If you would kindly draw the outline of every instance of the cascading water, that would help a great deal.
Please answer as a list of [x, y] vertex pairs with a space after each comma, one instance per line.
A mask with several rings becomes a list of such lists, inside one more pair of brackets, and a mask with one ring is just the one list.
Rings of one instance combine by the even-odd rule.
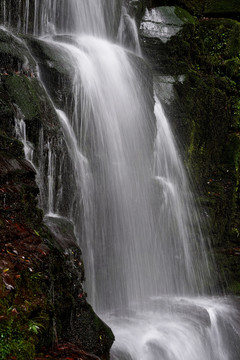
[[117, 39], [119, 43], [123, 45], [123, 46], [131, 49], [135, 53], [140, 56], [141, 56], [141, 48], [140, 48], [138, 32], [137, 26], [134, 18], [133, 18], [128, 14], [127, 10], [124, 6], [122, 9], [122, 14], [119, 26]]
[[15, 130], [16, 136], [23, 144], [24, 148], [24, 154], [26, 159], [33, 165], [33, 158], [34, 148], [32, 144], [27, 140], [26, 128], [26, 124], [24, 121], [24, 117], [19, 108], [16, 106], [15, 126]]
[[[52, 152], [51, 142], [46, 143], [49, 156], [39, 168], [38, 181], [45, 183], [42, 174], [47, 167], [48, 183], [40, 202], [45, 211], [55, 216], [64, 216], [74, 222], [76, 234], [83, 252], [87, 275], [88, 289], [90, 301], [112, 327], [117, 338], [112, 351], [112, 359], [177, 360], [238, 360], [240, 353], [238, 342], [240, 331], [237, 320], [239, 316], [230, 300], [202, 297], [205, 288], [211, 288], [209, 283], [210, 273], [198, 214], [193, 204], [186, 176], [177, 152], [171, 131], [156, 95], [154, 112], [150, 77], [141, 73], [146, 67], [143, 60], [134, 54], [133, 49], [139, 54], [139, 46], [129, 46], [124, 31], [128, 22], [127, 31], [134, 32], [127, 38], [137, 40], [133, 20], [124, 12], [117, 36], [117, 25], [121, 16], [117, 11], [122, 2], [115, 0], [62, 0], [60, 7], [56, 0], [45, 0], [40, 3], [35, 0], [34, 33], [42, 36], [41, 40], [48, 44], [71, 69], [72, 100], [70, 106], [63, 106], [65, 111], [57, 110], [72, 166], [71, 180], [63, 172], [57, 173], [56, 158], [57, 154]], [[73, 190], [69, 195], [67, 209], [63, 207], [64, 196], [56, 192], [56, 178], [63, 183], [70, 182]], [[28, 31], [29, 2], [26, 2], [24, 29]], [[114, 39], [114, 35], [132, 51], [115, 44], [108, 39]], [[17, 121], [16, 128], [21, 130], [21, 124]], [[26, 136], [21, 136], [26, 144]]]

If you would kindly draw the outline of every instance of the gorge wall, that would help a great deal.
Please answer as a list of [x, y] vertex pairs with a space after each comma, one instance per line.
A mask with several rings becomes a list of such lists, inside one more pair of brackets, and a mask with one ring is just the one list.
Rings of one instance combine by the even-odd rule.
[[240, 227], [239, 177], [240, 146], [239, 127], [240, 112], [239, 101], [240, 47], [240, 25], [239, 21], [240, 7], [237, 1], [159, 1], [148, 1], [149, 9], [164, 6], [170, 7], [175, 6], [174, 10], [175, 14], [182, 22], [182, 27], [179, 32], [165, 43], [156, 36], [149, 34], [140, 31], [143, 50], [157, 76], [171, 76], [166, 82], [172, 84], [174, 97], [173, 101], [164, 102], [164, 106], [183, 154], [185, 163], [190, 173], [197, 192], [203, 215], [207, 220], [209, 227], [211, 243], [219, 272], [219, 286], [225, 288], [228, 293], [239, 294], [240, 288], [239, 233]]

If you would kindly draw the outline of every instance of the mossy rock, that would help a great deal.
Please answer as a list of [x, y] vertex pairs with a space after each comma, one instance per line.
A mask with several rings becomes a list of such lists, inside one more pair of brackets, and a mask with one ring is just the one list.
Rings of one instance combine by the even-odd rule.
[[196, 20], [188, 11], [178, 6], [176, 7], [175, 8], [175, 13], [178, 18], [185, 24], [195, 24]]
[[20, 157], [20, 158], [24, 156], [22, 143], [13, 137], [12, 138], [8, 137], [5, 133], [0, 130], [0, 151], [3, 152], [9, 152], [14, 156], [17, 158]]
[[[37, 59], [39, 65], [43, 64], [63, 75], [67, 75], [74, 70], [73, 68], [67, 59], [66, 52], [60, 45], [56, 46], [56, 44], [32, 37], [28, 36], [24, 37], [31, 48], [32, 52]], [[56, 36], [56, 40], [60, 42], [74, 43], [73, 37], [69, 36]]]
[[232, 30], [229, 41], [228, 45], [229, 55], [233, 57], [238, 56], [239, 56], [240, 52], [240, 23], [238, 22], [236, 22], [233, 27]]
[[138, 22], [139, 21], [140, 21], [142, 16], [143, 16], [145, 10], [148, 5], [149, 7], [149, 1], [147, 0], [137, 0], [135, 1], [131, 1], [130, 6], [130, 13], [134, 14]]
[[233, 133], [229, 135], [227, 144], [226, 145], [225, 152], [223, 157], [223, 161], [225, 161], [228, 166], [235, 170], [238, 174], [240, 163], [240, 135], [237, 131], [237, 133]]
[[[183, 140], [186, 157], [186, 164], [193, 175], [196, 186], [201, 195], [201, 201], [211, 222], [210, 231], [211, 239], [214, 250], [218, 247], [223, 247], [223, 255], [215, 257], [217, 264], [226, 274], [227, 281], [219, 280], [219, 284], [232, 293], [238, 293], [240, 280], [239, 273], [240, 265], [239, 256], [231, 250], [233, 246], [239, 248], [239, 232], [240, 228], [239, 217], [240, 210], [239, 191], [239, 167], [240, 163], [239, 150], [239, 129], [240, 125], [239, 72], [240, 59], [239, 52], [239, 23], [232, 19], [223, 18], [219, 19], [203, 19], [196, 23], [195, 27], [191, 29], [185, 28], [170, 41], [169, 47], [173, 44], [174, 48], [168, 50], [170, 54], [172, 50], [176, 67], [184, 60], [188, 67], [184, 82], [175, 85], [176, 92], [179, 97], [178, 104], [178, 115], [174, 115], [176, 120], [173, 125], [174, 130]], [[183, 40], [188, 42], [190, 46], [190, 52], [182, 52]], [[174, 109], [177, 100], [170, 106]]]
[[228, 75], [228, 76], [237, 81], [239, 81], [240, 79], [240, 58], [236, 57], [235, 58], [229, 59], [225, 61], [226, 71], [226, 72]]
[[[35, 39], [31, 37], [27, 37], [26, 39], [38, 63], [42, 79], [56, 107], [65, 111], [67, 111], [67, 107], [66, 104], [72, 104], [72, 91], [71, 93], [72, 86], [71, 79], [71, 74], [75, 71], [70, 62], [68, 56], [64, 50], [60, 45], [57, 46], [39, 39]], [[60, 41], [64, 41], [69, 43], [73, 43], [72, 36], [66, 37], [57, 36], [56, 40]]]
[[27, 64], [28, 68], [34, 70], [35, 66], [35, 62], [23, 41], [7, 31], [0, 29], [0, 51], [1, 55], [0, 60], [0, 66], [1, 70], [6, 69], [4, 70], [11, 71], [18, 71], [21, 69], [23, 64]]
[[77, 315], [76, 319], [73, 323], [74, 327], [74, 331], [70, 335], [74, 340], [78, 344], [89, 352], [94, 353], [102, 359], [107, 360], [109, 355], [108, 354], [108, 350], [112, 345], [114, 341], [114, 336], [111, 330], [94, 312], [92, 308], [89, 304], [85, 304], [87, 305], [81, 307], [76, 314]]
[[24, 115], [25, 119], [30, 120], [40, 118], [40, 101], [36, 89], [36, 80], [29, 78], [25, 76], [9, 75], [4, 78], [4, 82], [7, 90], [10, 94], [13, 102], [15, 102], [21, 110]]

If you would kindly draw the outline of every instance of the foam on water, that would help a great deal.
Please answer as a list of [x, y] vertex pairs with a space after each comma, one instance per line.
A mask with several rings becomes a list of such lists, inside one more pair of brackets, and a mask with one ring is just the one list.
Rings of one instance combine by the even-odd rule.
[[236, 360], [239, 353], [239, 312], [234, 307], [230, 299], [201, 297], [203, 298], [167, 297], [159, 297], [149, 302], [149, 311], [135, 313], [133, 309], [127, 317], [122, 317], [110, 315], [107, 319], [116, 336], [117, 340], [112, 349], [112, 360], [154, 360], [158, 359], [171, 360]]

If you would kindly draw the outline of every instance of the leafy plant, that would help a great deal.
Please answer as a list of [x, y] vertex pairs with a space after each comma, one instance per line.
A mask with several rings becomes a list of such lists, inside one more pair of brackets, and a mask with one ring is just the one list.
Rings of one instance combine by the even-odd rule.
[[32, 320], [30, 320], [29, 323], [29, 328], [28, 328], [30, 332], [33, 332], [34, 334], [38, 334], [38, 333], [40, 330], [41, 324], [38, 323]]

